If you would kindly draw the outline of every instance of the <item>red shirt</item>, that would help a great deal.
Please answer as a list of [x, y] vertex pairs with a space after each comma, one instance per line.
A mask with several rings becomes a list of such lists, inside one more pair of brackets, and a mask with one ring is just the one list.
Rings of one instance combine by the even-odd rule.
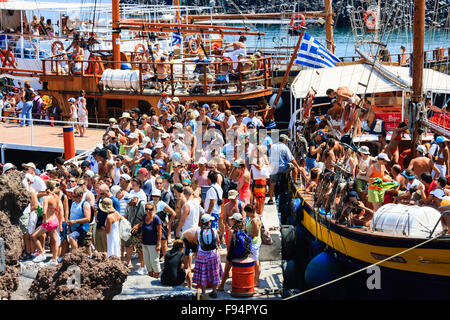
[[429, 185], [429, 186], [425, 188], [425, 193], [427, 197], [431, 194], [429, 193], [434, 190], [438, 186], [436, 181], [434, 179]]

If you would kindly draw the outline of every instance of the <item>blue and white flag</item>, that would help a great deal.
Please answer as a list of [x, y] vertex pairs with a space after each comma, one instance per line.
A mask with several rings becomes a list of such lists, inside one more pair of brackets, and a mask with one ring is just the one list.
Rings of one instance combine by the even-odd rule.
[[337, 62], [341, 62], [338, 58], [325, 47], [312, 37], [305, 32], [298, 52], [297, 58], [295, 62], [299, 64], [315, 68], [335, 67]]
[[171, 46], [180, 46], [182, 42], [182, 38], [183, 39], [180, 32], [174, 32], [173, 34], [172, 32], [172, 37]]

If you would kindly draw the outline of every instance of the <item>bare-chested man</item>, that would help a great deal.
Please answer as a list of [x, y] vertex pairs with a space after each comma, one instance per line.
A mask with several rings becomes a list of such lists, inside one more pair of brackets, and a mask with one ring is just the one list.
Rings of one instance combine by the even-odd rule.
[[57, 227], [62, 232], [62, 225], [64, 210], [62, 203], [58, 194], [59, 190], [56, 186], [56, 182], [52, 180], [48, 180], [46, 184], [47, 186], [47, 195], [43, 199], [43, 224], [37, 228], [31, 236], [32, 241], [39, 252], [39, 255], [33, 259], [33, 262], [41, 262], [46, 260], [44, 246], [38, 241], [39, 237], [46, 233], [48, 233], [50, 237], [50, 243], [52, 255], [51, 265], [56, 265], [58, 252], [57, 247], [58, 243], [58, 239]]
[[344, 86], [337, 88], [336, 92], [332, 89], [328, 89], [326, 92], [327, 96], [331, 98], [336, 98], [337, 103], [342, 106], [342, 102], [346, 101], [350, 104], [354, 105], [358, 105], [361, 99], [346, 86]]
[[242, 216], [243, 214], [243, 220], [244, 222], [246, 217], [243, 208], [244, 207], [240, 202], [238, 198], [238, 194], [239, 195], [237, 190], [229, 190], [228, 195], [229, 202], [226, 203], [223, 208], [223, 213], [221, 218], [225, 233], [225, 239], [222, 239], [227, 243], [228, 232], [231, 227], [229, 224], [229, 218], [235, 213], [241, 213]]
[[156, 74], [157, 82], [160, 86], [161, 91], [165, 91], [166, 87], [164, 86], [164, 82], [170, 81], [170, 73], [169, 75], [170, 67], [170, 63], [167, 62], [167, 57], [163, 55], [160, 57], [160, 61], [156, 64], [156, 68], [157, 76]]
[[422, 173], [426, 172], [430, 174], [432, 170], [435, 171], [435, 177], [439, 176], [440, 172], [439, 169], [432, 160], [425, 156], [427, 152], [426, 146], [420, 145], [418, 146], [417, 147], [417, 152], [421, 155], [417, 157], [412, 159], [409, 164], [408, 169], [413, 171], [417, 177], [420, 177]]
[[[175, 225], [176, 223], [178, 227], [180, 220], [182, 212], [182, 209], [187, 200], [183, 192], [183, 186], [180, 181], [179, 183], [175, 183], [172, 188], [176, 200], [175, 205], [175, 214], [176, 212], [175, 221]], [[175, 233], [177, 239], [177, 233]], [[179, 230], [176, 228], [175, 230]]]
[[[244, 42], [246, 41], [246, 37], [242, 35], [241, 37], [240, 35], [239, 41], [233, 42], [224, 46], [222, 53], [223, 57], [229, 57], [233, 62], [238, 61], [238, 55], [242, 53], [245, 57], [247, 54], [247, 47], [245, 43]], [[233, 51], [229, 52], [225, 52], [226, 49], [232, 47], [233, 47]], [[237, 69], [237, 63], [233, 63], [233, 69]]]
[[189, 288], [192, 288], [192, 281], [191, 277], [192, 273], [191, 271], [192, 267], [192, 256], [196, 254], [198, 247], [197, 230], [199, 229], [198, 225], [183, 232], [180, 238], [184, 243], [185, 253], [184, 251], [183, 259], [184, 265], [186, 269], [187, 274], [190, 275], [187, 279], [187, 284]]
[[332, 107], [327, 111], [327, 115], [330, 119], [330, 122], [333, 128], [339, 130], [340, 124], [340, 120], [342, 116], [343, 108], [335, 101], [333, 102], [332, 103]]

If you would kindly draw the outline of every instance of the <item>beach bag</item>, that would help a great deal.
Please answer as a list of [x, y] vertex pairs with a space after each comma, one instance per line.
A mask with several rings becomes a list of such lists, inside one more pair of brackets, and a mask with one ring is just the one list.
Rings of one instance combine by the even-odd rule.
[[223, 191], [223, 197], [224, 199], [228, 199], [228, 192], [231, 190], [237, 190], [237, 184], [232, 181], [229, 177], [227, 177], [221, 173], [219, 173], [222, 177], [223, 178], [221, 187]]
[[203, 251], [210, 251], [216, 249], [217, 246], [216, 241], [216, 235], [213, 229], [211, 228], [205, 228], [200, 231], [200, 241], [201, 247]]
[[273, 240], [270, 235], [270, 233], [266, 230], [262, 224], [261, 225], [261, 236], [262, 244], [265, 245], [271, 245], [273, 244]]
[[251, 252], [252, 248], [252, 240], [248, 233], [242, 230], [238, 230], [235, 235], [234, 241], [233, 256], [235, 258], [245, 258], [249, 256]]
[[262, 170], [257, 169], [256, 167], [252, 166], [252, 169], [253, 179], [257, 180], [262, 179], [268, 179], [270, 176], [271, 171], [271, 167], [268, 165], [263, 165], [261, 169]]
[[119, 222], [119, 238], [126, 242], [131, 236], [131, 230], [132, 228], [130, 223], [126, 218], [122, 217], [121, 218]]

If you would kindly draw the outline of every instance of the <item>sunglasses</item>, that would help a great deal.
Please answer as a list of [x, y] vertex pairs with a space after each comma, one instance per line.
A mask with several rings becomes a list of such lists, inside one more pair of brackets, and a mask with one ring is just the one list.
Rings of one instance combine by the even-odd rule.
[[157, 185], [164, 184], [161, 182], [156, 182]]
[[154, 207], [148, 207], [150, 208], [145, 208], [145, 211], [153, 211]]
[[76, 180], [69, 180], [70, 183], [76, 183]]

